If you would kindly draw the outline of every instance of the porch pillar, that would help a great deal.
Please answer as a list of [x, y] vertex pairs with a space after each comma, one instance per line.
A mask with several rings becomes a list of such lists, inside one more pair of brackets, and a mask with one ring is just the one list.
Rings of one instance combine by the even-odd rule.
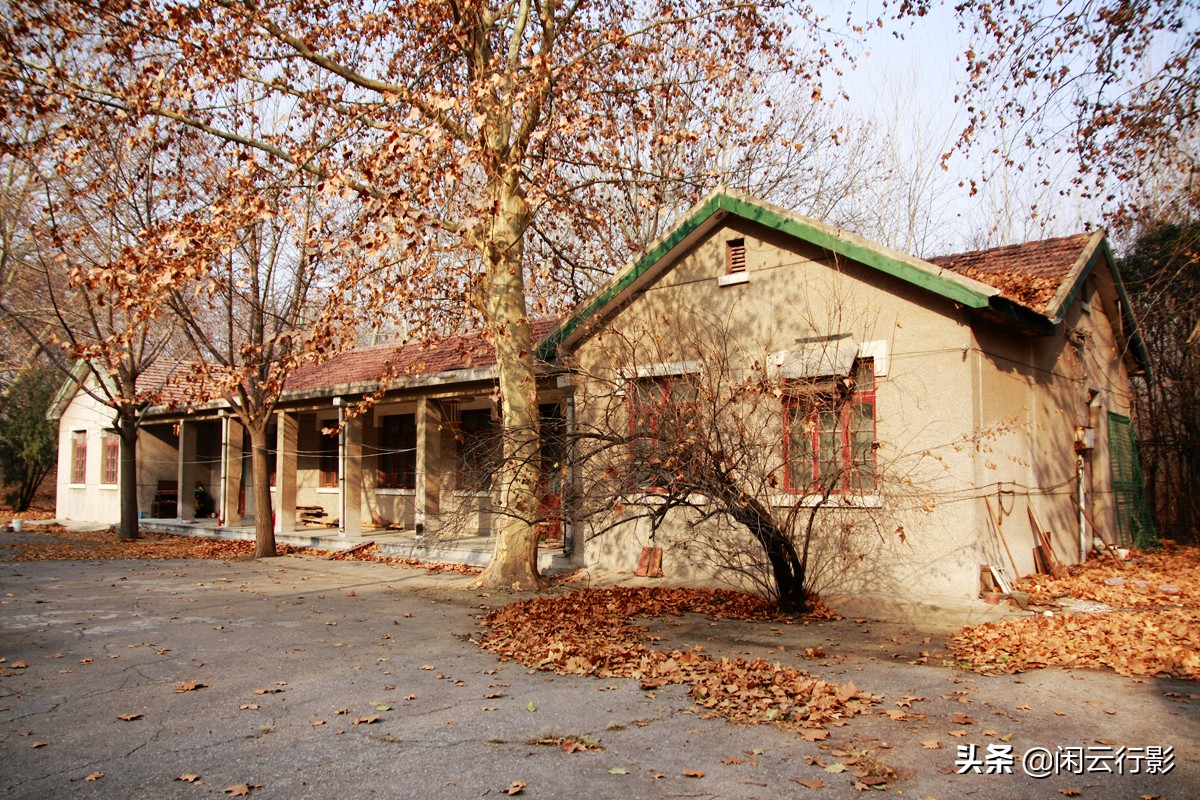
[[239, 510], [239, 496], [242, 482], [244, 430], [239, 420], [231, 416], [225, 416], [221, 419], [222, 427], [222, 442], [219, 491], [219, 523], [228, 526], [237, 526], [244, 522]]
[[361, 415], [349, 416], [344, 406], [339, 405], [339, 453], [340, 463], [339, 468], [340, 511], [339, 536], [344, 537], [361, 534], [362, 478], [362, 450], [363, 424]]
[[435, 531], [440, 513], [440, 496], [445, 469], [442, 450], [442, 428], [444, 420], [444, 410], [438, 401], [422, 397], [417, 400], [416, 419], [417, 438], [415, 499], [414, 516], [415, 528], [418, 535]]
[[276, 473], [275, 518], [275, 534], [295, 530], [296, 524], [297, 476], [299, 419], [297, 414], [279, 411], [277, 417]]
[[197, 469], [197, 432], [195, 424], [182, 419], [179, 423], [177, 482], [178, 486], [177, 505], [177, 521], [195, 521], [195, 489]]

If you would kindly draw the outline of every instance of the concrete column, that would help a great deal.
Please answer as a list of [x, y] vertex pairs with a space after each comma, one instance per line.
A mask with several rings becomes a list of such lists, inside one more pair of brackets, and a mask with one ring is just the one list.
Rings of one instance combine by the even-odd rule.
[[[223, 525], [232, 526], [242, 525], [243, 520], [238, 509], [243, 467], [243, 454], [244, 430], [239, 420], [234, 417], [228, 416], [222, 418], [222, 442], [219, 486], [219, 499], [218, 514]], [[247, 500], [252, 503], [252, 499]]]
[[298, 414], [279, 411], [277, 415], [276, 476], [276, 489], [274, 502], [275, 514], [275, 530], [277, 534], [296, 529], [297, 475], [299, 420]]
[[417, 440], [414, 521], [418, 534], [435, 531], [440, 512], [440, 502], [442, 485], [446, 469], [442, 447], [444, 414], [442, 406], [438, 401], [423, 397], [417, 400], [416, 419]]
[[197, 469], [197, 432], [194, 424], [181, 420], [179, 424], [179, 436], [177, 480], [178, 484], [177, 519], [181, 521], [193, 521], [195, 517], [195, 489]]
[[360, 535], [362, 531], [361, 520], [362, 496], [363, 492], [362, 465], [363, 422], [361, 414], [352, 417], [347, 414], [344, 406], [339, 406], [339, 426], [341, 431], [339, 439], [339, 466], [340, 514], [339, 535], [343, 537]]

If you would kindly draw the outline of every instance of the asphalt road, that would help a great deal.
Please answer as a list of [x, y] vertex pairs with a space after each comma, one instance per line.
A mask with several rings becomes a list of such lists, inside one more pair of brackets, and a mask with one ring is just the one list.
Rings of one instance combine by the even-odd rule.
[[[244, 795], [256, 798], [495, 798], [516, 787], [528, 798], [860, 798], [874, 790], [854, 787], [860, 776], [890, 775], [880, 793], [903, 797], [1059, 798], [1069, 789], [1094, 798], [1157, 796], [1179, 800], [1200, 795], [1200, 687], [1191, 682], [1125, 678], [1107, 673], [1052, 671], [986, 678], [942, 665], [943, 633], [876, 621], [797, 624], [728, 622], [693, 616], [644, 623], [669, 647], [702, 645], [709, 655], [766, 656], [884, 696], [878, 714], [854, 719], [819, 743], [767, 726], [744, 727], [704, 717], [681, 686], [643, 692], [634, 681], [553, 675], [498, 661], [473, 643], [484, 608], [507, 600], [466, 589], [468, 578], [379, 564], [291, 556], [263, 561], [143, 561], [0, 563], [0, 798], [206, 798]], [[1045, 778], [1031, 777], [1023, 756], [1040, 748], [1059, 753], [1058, 768]], [[1172, 748], [1169, 773], [1148, 774], [1157, 759], [1152, 747]], [[585, 745], [571, 752], [553, 743], [568, 736]], [[820, 646], [825, 658], [803, 658], [803, 650]], [[1075, 771], [1073, 754], [1089, 762]]]

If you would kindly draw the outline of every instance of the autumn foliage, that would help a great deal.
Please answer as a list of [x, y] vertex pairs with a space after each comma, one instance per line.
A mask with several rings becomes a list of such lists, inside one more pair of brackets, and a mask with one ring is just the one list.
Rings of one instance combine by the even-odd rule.
[[769, 619], [769, 606], [761, 599], [740, 592], [661, 587], [616, 587], [520, 601], [489, 612], [482, 623], [490, 629], [482, 642], [482, 648], [529, 666], [562, 674], [636, 678], [647, 689], [668, 685], [689, 685], [692, 700], [708, 711], [739, 723], [769, 723], [786, 729], [814, 729], [843, 723], [879, 700], [850, 684], [834, 684], [764, 659], [710, 658], [698, 650], [665, 652], [648, 647], [646, 634], [630, 622], [633, 618], [699, 613], [719, 618], [758, 620]]
[[1036, 575], [1025, 584], [1036, 603], [1053, 603], [1055, 598], [1070, 596], [1105, 604], [1113, 609], [1097, 613], [1062, 613], [986, 624], [964, 629], [950, 643], [957, 658], [986, 672], [1016, 672], [1043, 667], [1104, 668], [1125, 675], [1172, 676], [1200, 680], [1200, 656], [1194, 645], [1200, 638], [1200, 614], [1193, 601], [1200, 593], [1200, 548], [1180, 548], [1138, 555], [1129, 565], [1109, 559], [1091, 560], [1058, 580]]

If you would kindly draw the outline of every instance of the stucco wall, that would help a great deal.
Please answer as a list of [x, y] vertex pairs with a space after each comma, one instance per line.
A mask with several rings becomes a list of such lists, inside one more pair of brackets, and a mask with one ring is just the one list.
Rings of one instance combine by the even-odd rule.
[[[884, 473], [875, 508], [819, 512], [822, 525], [836, 533], [816, 539], [816, 561], [828, 564], [817, 581], [819, 588], [834, 591], [972, 596], [977, 593], [980, 556], [978, 511], [971, 502], [958, 502], [972, 484], [976, 416], [971, 333], [961, 313], [949, 302], [858, 264], [834, 261], [823, 251], [746, 222], [703, 240], [607, 324], [633, 331], [688, 325], [698, 319], [717, 320], [749, 354], [764, 355], [822, 335], [847, 334], [877, 356], [877, 433], [879, 466]], [[672, 575], [697, 577], [714, 568], [695, 544], [713, 533], [692, 528], [683, 513], [659, 533], [658, 544], [668, 546], [665, 567]], [[648, 532], [644, 524], [630, 531], [619, 528], [587, 543], [585, 559], [590, 566], [622, 572], [632, 571]], [[748, 281], [720, 287], [717, 278], [725, 272], [725, 241], [736, 236], [745, 239]], [[578, 345], [580, 375], [606, 370], [604, 349], [594, 336]], [[596, 412], [579, 403], [584, 420]]]
[[[97, 522], [104, 524], [116, 524], [120, 518], [118, 484], [100, 485], [102, 462], [102, 430], [112, 424], [112, 411], [81, 391], [76, 394], [60, 417], [56, 509], [56, 516], [60, 519]], [[71, 484], [72, 454], [72, 435], [74, 431], [85, 431], [87, 444], [85, 484]]]

